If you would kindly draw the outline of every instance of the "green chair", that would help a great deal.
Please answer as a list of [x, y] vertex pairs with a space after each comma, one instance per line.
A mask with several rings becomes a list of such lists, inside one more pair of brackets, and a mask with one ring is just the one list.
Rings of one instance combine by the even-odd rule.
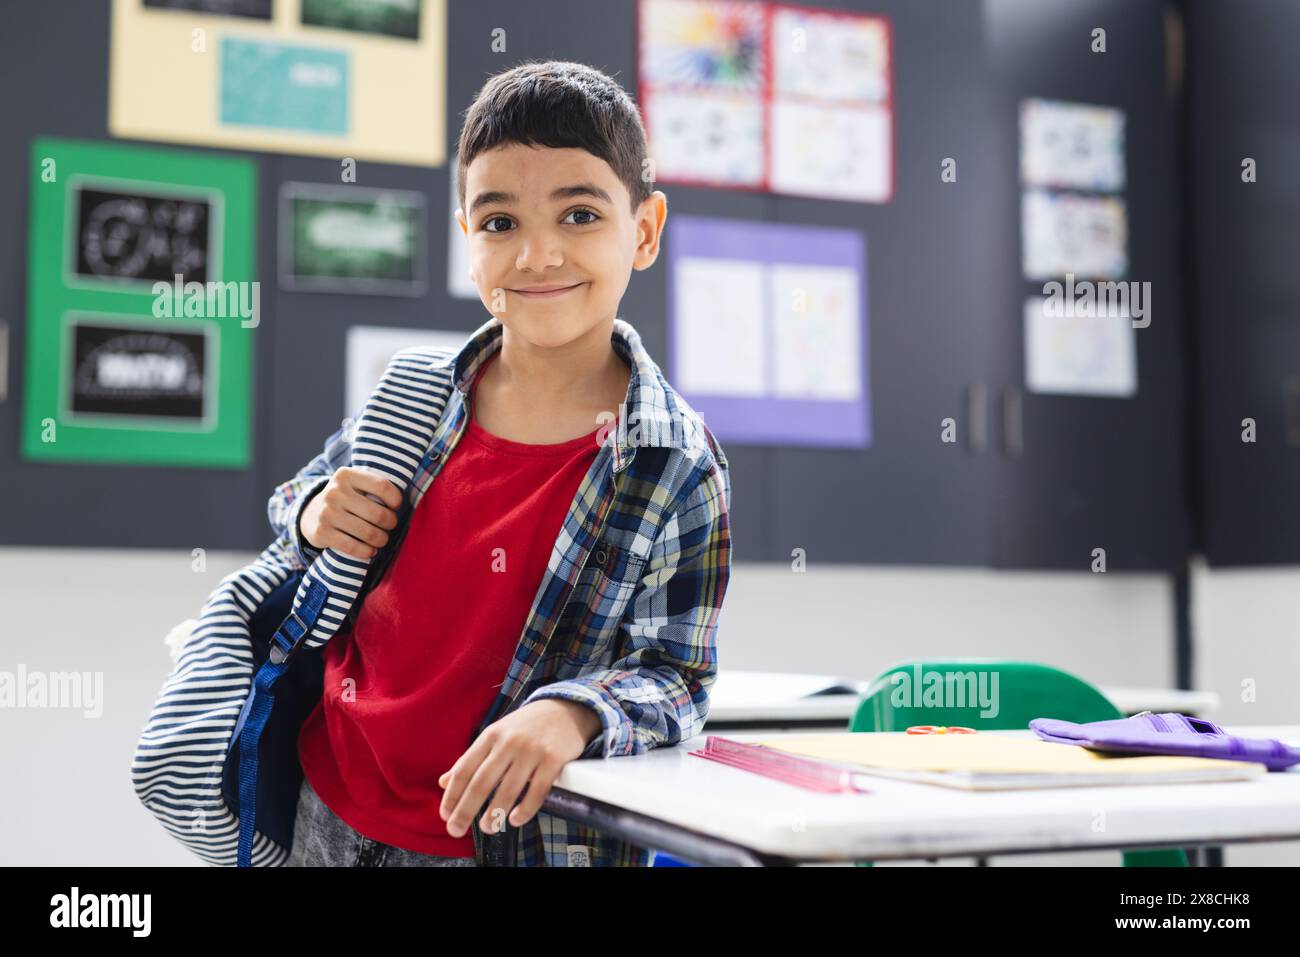
[[[1047, 717], [1081, 723], [1122, 718], [1123, 714], [1096, 688], [1074, 676], [1042, 664], [995, 659], [957, 658], [903, 663], [889, 669], [872, 682], [858, 706], [849, 726], [850, 732], [901, 731], [912, 725], [953, 725], [985, 730], [1027, 730], [1031, 719]], [[1182, 849], [1123, 851], [1123, 867], [1187, 867], [1188, 858]], [[924, 685], [915, 688], [918, 677], [931, 672], [975, 675], [975, 681], [954, 679], [945, 683], [945, 692], [927, 706]], [[997, 714], [981, 718], [979, 676], [985, 674], [984, 694], [996, 693]], [[906, 679], [892, 677], [905, 672]]]

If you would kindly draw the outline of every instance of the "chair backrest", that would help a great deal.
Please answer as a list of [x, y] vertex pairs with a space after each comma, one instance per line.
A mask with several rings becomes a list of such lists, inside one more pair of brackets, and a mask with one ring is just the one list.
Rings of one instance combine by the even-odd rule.
[[[871, 683], [850, 723], [850, 732], [901, 731], [914, 724], [955, 725], [990, 731], [1027, 729], [1032, 718], [1049, 717], [1081, 723], [1122, 718], [1123, 714], [1093, 685], [1058, 669], [1036, 663], [996, 659], [958, 658], [911, 662], [893, 666]], [[1124, 866], [1189, 866], [1188, 858], [1180, 848], [1123, 852]]]
[[873, 681], [857, 707], [849, 731], [901, 731], [914, 724], [955, 725], [987, 730], [1027, 729], [1032, 718], [1049, 717], [1082, 723], [1124, 717], [1096, 687], [1059, 669], [1038, 663], [984, 658], [956, 658], [908, 662], [893, 666]]

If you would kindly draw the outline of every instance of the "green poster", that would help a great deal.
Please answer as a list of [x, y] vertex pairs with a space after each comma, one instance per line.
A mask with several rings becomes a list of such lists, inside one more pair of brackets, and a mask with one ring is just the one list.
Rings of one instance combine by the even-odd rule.
[[424, 195], [413, 191], [372, 189], [362, 187], [292, 182], [280, 186], [280, 287], [290, 291], [318, 291], [418, 296], [426, 290], [426, 215]]
[[109, 143], [42, 138], [32, 145], [26, 368], [22, 439], [25, 459], [232, 468], [250, 464], [251, 362], [254, 333], [260, 321], [260, 285], [254, 281], [255, 168], [245, 159]]
[[418, 39], [421, 8], [421, 0], [301, 0], [301, 20], [304, 25], [317, 26], [414, 39]]

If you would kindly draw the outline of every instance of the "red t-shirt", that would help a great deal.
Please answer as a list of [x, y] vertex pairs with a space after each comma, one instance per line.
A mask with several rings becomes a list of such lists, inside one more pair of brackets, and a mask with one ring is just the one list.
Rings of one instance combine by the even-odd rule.
[[451, 838], [438, 811], [444, 793], [436, 780], [462, 756], [504, 682], [555, 541], [579, 487], [596, 456], [599, 430], [559, 444], [528, 445], [490, 434], [471, 418], [465, 433], [412, 514], [404, 543], [380, 584], [367, 595], [351, 630], [339, 633], [323, 648], [324, 684], [323, 698], [299, 730], [298, 753], [306, 777], [323, 802], [343, 821], [369, 838], [420, 853], [449, 856], [473, 856], [472, 834]]

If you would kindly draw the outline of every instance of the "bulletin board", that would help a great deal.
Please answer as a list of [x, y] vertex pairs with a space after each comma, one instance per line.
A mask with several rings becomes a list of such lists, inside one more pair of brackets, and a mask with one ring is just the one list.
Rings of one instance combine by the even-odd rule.
[[638, 72], [641, 110], [658, 181], [861, 202], [888, 203], [894, 194], [893, 32], [888, 17], [798, 5], [727, 0], [638, 0]]
[[870, 446], [870, 403], [867, 318], [866, 239], [859, 230], [745, 221], [677, 214], [668, 244], [668, 349], [676, 389], [690, 401], [722, 443], [862, 449]]
[[109, 129], [113, 136], [254, 150], [349, 158], [422, 166], [441, 166], [446, 160], [446, 0], [113, 0], [110, 69]]
[[39, 138], [32, 143], [27, 339], [22, 448], [26, 460], [244, 468], [250, 463], [251, 340], [260, 321], [260, 288], [253, 283], [255, 179], [253, 162], [240, 158], [100, 142]]

